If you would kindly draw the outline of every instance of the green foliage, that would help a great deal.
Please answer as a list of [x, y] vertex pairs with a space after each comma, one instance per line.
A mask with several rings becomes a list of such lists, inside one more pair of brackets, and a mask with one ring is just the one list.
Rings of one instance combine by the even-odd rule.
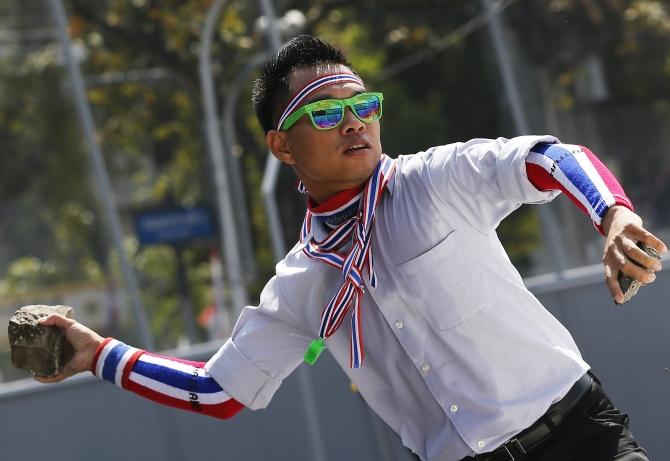
[[[143, 303], [149, 311], [153, 329], [162, 347], [171, 347], [184, 332], [180, 314], [174, 249], [168, 246], [138, 247], [132, 226], [133, 212], [157, 206], [213, 205], [212, 175], [205, 148], [198, 66], [200, 35], [211, 0], [113, 0], [106, 3], [72, 0], [68, 3], [70, 35], [86, 56], [81, 65], [88, 84], [88, 97], [94, 112], [97, 137], [111, 175], [126, 237], [127, 253], [140, 279]], [[89, 171], [88, 152], [72, 102], [71, 90], [58, 59], [58, 46], [50, 42], [37, 47], [21, 40], [17, 52], [0, 59], [0, 296], [23, 294], [68, 283], [122, 280]], [[480, 3], [466, 0], [318, 1], [295, 0], [281, 3], [280, 8], [299, 8], [307, 14], [307, 31], [320, 35], [343, 49], [371, 88], [385, 93], [385, 111], [382, 126], [384, 150], [393, 156], [474, 137], [511, 136], [509, 119], [486, 31], [479, 29], [454, 35], [449, 46], [436, 45], [478, 15]], [[648, 120], [670, 120], [670, 23], [668, 7], [664, 2], [645, 0], [579, 2], [520, 0], [505, 12], [523, 58], [550, 77], [550, 103], [566, 114], [581, 108], [577, 88], [583, 59], [596, 53], [604, 62], [611, 99], [628, 104], [625, 109]], [[275, 265], [259, 187], [267, 154], [263, 138], [248, 102], [239, 105], [236, 121], [255, 251], [258, 277], [250, 283], [250, 299], [255, 300]], [[229, 0], [217, 24], [213, 53], [219, 102], [225, 98], [235, 75], [263, 45], [252, 26], [259, 13], [255, 2]], [[513, 261], [523, 269], [540, 244], [536, 214], [523, 208], [506, 220], [499, 231]], [[215, 244], [203, 241], [183, 249], [189, 290], [196, 314], [212, 303], [208, 253]], [[639, 194], [653, 196], [656, 206], [669, 198], [668, 181], [647, 181], [649, 173], [630, 152], [620, 158], [620, 169]], [[295, 236], [304, 202], [287, 191], [292, 188], [293, 173], [283, 172], [279, 186], [286, 236]], [[664, 153], [647, 148], [659, 170], [670, 168]], [[594, 109], [605, 118], [610, 107], [604, 103]], [[250, 100], [248, 87], [240, 101]]]

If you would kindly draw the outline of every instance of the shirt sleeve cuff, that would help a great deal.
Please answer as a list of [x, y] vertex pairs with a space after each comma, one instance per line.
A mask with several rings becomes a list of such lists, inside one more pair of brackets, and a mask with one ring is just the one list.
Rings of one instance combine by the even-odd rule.
[[230, 338], [204, 366], [209, 373], [230, 396], [252, 410], [265, 408], [281, 384], [279, 380], [273, 378], [258, 368], [240, 351], [232, 340]]
[[556, 143], [560, 140], [552, 136], [547, 135], [543, 136], [521, 136], [510, 139], [503, 146], [500, 154], [497, 158], [497, 179], [502, 192], [507, 199], [522, 203], [544, 203], [552, 200], [561, 192], [556, 190], [540, 191], [532, 184], [527, 175], [526, 166], [526, 159], [531, 149], [538, 143]]

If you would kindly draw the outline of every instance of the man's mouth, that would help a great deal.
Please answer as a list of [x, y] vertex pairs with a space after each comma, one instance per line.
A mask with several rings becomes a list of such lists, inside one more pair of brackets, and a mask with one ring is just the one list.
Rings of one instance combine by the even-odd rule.
[[359, 143], [361, 144], [356, 144], [351, 146], [344, 151], [346, 153], [350, 153], [369, 148], [369, 145], [364, 143]]

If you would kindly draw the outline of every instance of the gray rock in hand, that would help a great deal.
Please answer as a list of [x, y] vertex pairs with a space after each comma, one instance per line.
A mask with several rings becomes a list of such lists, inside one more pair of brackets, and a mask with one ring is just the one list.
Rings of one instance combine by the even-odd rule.
[[65, 306], [29, 305], [20, 308], [9, 321], [8, 333], [11, 350], [11, 362], [17, 368], [29, 370], [34, 374], [47, 377], [59, 374], [65, 365], [71, 358], [74, 352], [72, 348], [65, 338], [64, 332], [60, 328], [43, 326], [38, 324], [38, 319], [56, 313], [69, 318], [74, 318], [74, 312], [71, 307]]
[[[624, 296], [623, 303], [616, 303], [621, 304], [628, 302], [632, 297], [636, 295], [640, 287], [646, 284], [639, 281], [632, 277], [619, 272], [618, 277], [618, 281]], [[637, 245], [650, 256], [660, 261], [661, 257], [659, 252], [655, 249], [639, 241]], [[645, 267], [633, 260], [630, 261], [646, 270], [648, 270]]]

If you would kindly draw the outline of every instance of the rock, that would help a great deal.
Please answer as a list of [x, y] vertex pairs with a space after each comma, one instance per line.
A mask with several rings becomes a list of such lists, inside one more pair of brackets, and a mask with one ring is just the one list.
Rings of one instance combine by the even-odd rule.
[[[620, 272], [619, 271], [618, 277], [618, 281], [624, 295], [624, 299], [623, 303], [616, 303], [621, 304], [628, 302], [632, 297], [636, 295], [640, 287], [646, 284]], [[659, 252], [655, 249], [641, 242], [638, 242], [638, 246], [650, 256], [660, 261], [661, 257]], [[635, 261], [631, 260], [634, 264], [647, 270], [645, 267]]]
[[30, 305], [19, 308], [9, 322], [8, 333], [11, 350], [11, 362], [17, 368], [29, 370], [39, 376], [54, 376], [60, 373], [65, 365], [72, 357], [74, 352], [70, 344], [66, 341], [64, 332], [56, 327], [47, 327], [37, 324], [38, 319], [53, 313], [60, 314], [68, 318], [74, 318], [74, 312], [71, 307], [65, 306]]

